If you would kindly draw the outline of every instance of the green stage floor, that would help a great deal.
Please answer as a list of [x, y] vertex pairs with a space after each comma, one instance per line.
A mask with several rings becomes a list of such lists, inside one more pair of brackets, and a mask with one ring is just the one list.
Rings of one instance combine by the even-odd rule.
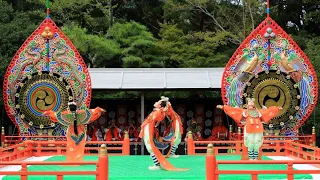
[[[184, 179], [201, 180], [205, 180], [205, 156], [182, 156], [176, 159], [168, 159], [175, 166], [181, 168], [190, 168], [190, 170], [185, 172], [175, 172], [162, 170], [158, 171], [149, 171], [147, 166], [152, 165], [152, 159], [148, 156], [109, 156], [109, 180], [180, 180]], [[80, 171], [91, 171], [96, 169], [96, 167], [92, 165], [84, 165], [82, 166], [32, 166], [28, 167], [28, 171]], [[287, 169], [286, 165], [220, 165], [219, 170], [283, 170]], [[252, 176], [248, 175], [220, 175], [218, 180], [250, 180]], [[286, 175], [259, 175], [258, 180], [275, 180], [286, 179]], [[64, 180], [95, 180], [95, 176], [64, 176]], [[27, 180], [56, 180], [56, 176], [29, 176]], [[217, 156], [217, 160], [240, 160], [240, 156], [234, 155], [227, 156]], [[47, 161], [65, 161], [65, 156], [56, 156], [46, 160]], [[293, 179], [312, 179], [312, 175], [295, 175]], [[21, 178], [17, 176], [5, 176], [2, 180], [18, 180]], [[86, 156], [84, 161], [97, 161], [98, 157], [96, 156]], [[264, 160], [273, 160], [267, 157], [263, 157]]]

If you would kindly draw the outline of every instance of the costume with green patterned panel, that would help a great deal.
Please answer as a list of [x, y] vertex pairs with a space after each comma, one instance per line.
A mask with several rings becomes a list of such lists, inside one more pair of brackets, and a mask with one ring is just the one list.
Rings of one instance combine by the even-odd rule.
[[[65, 126], [68, 126], [67, 133], [67, 150], [66, 154], [67, 158], [67, 161], [80, 161], [83, 159], [86, 137], [86, 130], [85, 125], [90, 123], [98, 119], [105, 111], [104, 109], [99, 107], [92, 109], [84, 108], [80, 110], [67, 110], [62, 112], [55, 112], [51, 110], [43, 113], [44, 116], [49, 116], [52, 121], [57, 122]], [[75, 106], [75, 103], [69, 103], [69, 109], [72, 105]]]

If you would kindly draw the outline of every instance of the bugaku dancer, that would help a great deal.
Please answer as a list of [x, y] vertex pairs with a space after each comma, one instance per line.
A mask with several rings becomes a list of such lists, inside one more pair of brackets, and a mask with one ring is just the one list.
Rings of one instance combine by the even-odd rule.
[[246, 118], [246, 124], [244, 128], [244, 144], [248, 149], [248, 154], [249, 160], [257, 160], [259, 155], [259, 150], [263, 143], [263, 134], [264, 130], [262, 122], [267, 123], [278, 114], [279, 110], [283, 107], [270, 106], [272, 107], [261, 109], [257, 109], [254, 103], [255, 99], [253, 98], [247, 98], [247, 109], [237, 108], [226, 105], [223, 106], [219, 104], [216, 108], [223, 109], [225, 113], [229, 116], [234, 119], [235, 122], [239, 124], [242, 118]]
[[171, 147], [166, 156], [167, 157], [177, 158], [180, 156], [175, 154], [176, 150], [177, 150], [178, 146], [181, 142], [182, 135], [183, 133], [183, 129], [181, 119], [179, 115], [174, 111], [172, 106], [170, 102], [169, 103], [169, 98], [165, 97], [161, 97], [162, 100], [166, 100], [167, 102], [167, 106], [168, 108], [166, 112], [167, 118], [168, 118], [170, 122], [170, 127], [169, 125], [170, 130], [169, 134], [165, 137], [163, 137], [163, 140], [172, 142], [171, 143]]
[[43, 116], [49, 116], [53, 122], [58, 122], [63, 125], [68, 127], [66, 137], [67, 135], [67, 140], [66, 157], [67, 161], [81, 161], [83, 160], [85, 144], [86, 140], [86, 130], [85, 125], [93, 122], [99, 118], [106, 111], [99, 107], [92, 109], [84, 108], [79, 110], [75, 102], [68, 102], [68, 110], [60, 112], [55, 112], [51, 110], [43, 112]]
[[161, 121], [163, 121], [166, 115], [166, 111], [168, 110], [168, 100], [166, 99], [161, 99], [154, 104], [154, 109], [148, 116], [142, 124], [141, 127], [141, 131], [139, 135], [140, 138], [143, 138], [144, 142], [145, 145], [148, 151], [149, 152], [154, 164], [153, 166], [149, 166], [148, 170], [160, 170], [162, 165], [162, 167], [166, 170], [171, 171], [185, 171], [189, 169], [186, 169], [176, 168], [167, 161], [166, 159], [156, 147], [154, 143], [154, 136], [155, 128], [159, 125]]

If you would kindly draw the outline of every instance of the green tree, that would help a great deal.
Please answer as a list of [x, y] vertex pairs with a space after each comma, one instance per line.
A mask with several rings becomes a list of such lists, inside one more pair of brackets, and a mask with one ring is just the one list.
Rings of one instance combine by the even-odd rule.
[[107, 37], [113, 40], [119, 44], [121, 48], [121, 59], [123, 63], [123, 67], [163, 67], [163, 63], [161, 59], [157, 54], [156, 47], [156, 40], [151, 33], [147, 30], [146, 26], [140, 24], [136, 22], [131, 21], [126, 23], [116, 23], [110, 28], [108, 32]]
[[74, 25], [69, 25], [62, 28], [63, 32], [69, 37], [81, 54], [88, 66], [89, 67], [121, 67], [121, 63], [118, 59], [120, 54], [120, 47], [118, 43], [112, 40], [108, 39], [107, 40], [104, 36], [88, 34], [87, 30]]
[[[86, 28], [88, 32], [95, 34], [105, 34], [108, 29], [112, 25], [113, 21], [113, 9], [115, 8], [111, 3], [112, 0], [55, 0], [50, 2], [51, 15], [58, 26], [62, 26], [65, 24], [72, 24], [70, 23], [76, 24], [83, 28]], [[40, 8], [45, 11], [46, 0], [26, 0], [30, 3]]]
[[[35, 22], [39, 17], [36, 11], [31, 11], [23, 12], [15, 11], [11, 5], [5, 1], [0, 0], [0, 37], [1, 35], [0, 42], [0, 62], [1, 60], [0, 69], [0, 77], [2, 82], [7, 68], [12, 58], [27, 37], [34, 31], [37, 26], [39, 22]], [[0, 102], [2, 105], [2, 96], [1, 96]], [[2, 85], [0, 89], [2, 92]]]
[[[164, 24], [161, 29], [160, 34], [161, 40], [157, 42], [157, 46], [159, 47], [159, 51], [162, 52], [162, 55], [165, 59], [165, 66], [168, 67], [219, 67], [224, 66], [227, 62], [232, 52], [229, 50], [230, 48], [228, 40], [230, 34], [223, 32], [194, 32], [186, 34], [176, 25], [172, 25]], [[232, 49], [235, 50], [234, 46]]]
[[236, 0], [222, 0], [218, 1], [204, 0], [167, 0], [164, 9], [164, 16], [169, 24], [177, 24], [179, 28], [180, 28], [186, 32], [193, 31], [202, 31], [221, 32], [229, 34], [229, 41], [235, 44], [239, 45], [252, 30], [262, 21], [265, 16], [265, 5], [263, 0], [242, 0], [244, 1]]
[[117, 6], [114, 10], [114, 16], [118, 19], [122, 19], [128, 22], [133, 21], [137, 22], [146, 26], [155, 37], [157, 37], [161, 27], [160, 28], [160, 23], [162, 23], [164, 18], [163, 17], [163, 7], [165, 3], [165, 1], [161, 0], [141, 0], [137, 1], [129, 0], [131, 1], [125, 0], [118, 0], [113, 2], [116, 3], [117, 1]]

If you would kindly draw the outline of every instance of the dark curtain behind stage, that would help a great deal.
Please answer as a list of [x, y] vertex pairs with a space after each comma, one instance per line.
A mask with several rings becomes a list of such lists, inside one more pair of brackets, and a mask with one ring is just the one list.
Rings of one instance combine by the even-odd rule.
[[[204, 99], [200, 100], [173, 99], [169, 99], [175, 110], [180, 116], [184, 127], [184, 134], [187, 128], [191, 123], [193, 117], [194, 118], [201, 130], [201, 134], [203, 138], [209, 137], [213, 128], [221, 123], [228, 128], [231, 122], [223, 112], [216, 109], [216, 105], [222, 104], [221, 100], [208, 100]], [[138, 100], [93, 100], [91, 104], [91, 108], [99, 106], [106, 109], [107, 113], [98, 120], [97, 124], [102, 130], [107, 127], [109, 123], [112, 119], [116, 120], [118, 128], [123, 129], [127, 126], [129, 120], [133, 120], [136, 126], [140, 128], [141, 120], [140, 99]], [[145, 117], [152, 111], [153, 105], [156, 100], [145, 100]], [[167, 124], [162, 123], [160, 129], [161, 132], [163, 132]]]

